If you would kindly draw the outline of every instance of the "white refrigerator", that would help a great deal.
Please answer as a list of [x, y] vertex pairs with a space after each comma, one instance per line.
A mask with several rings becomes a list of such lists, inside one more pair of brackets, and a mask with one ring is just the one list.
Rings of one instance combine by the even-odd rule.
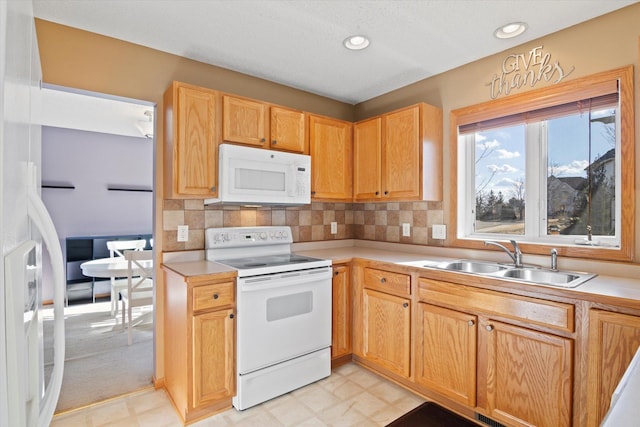
[[[64, 297], [63, 264], [60, 243], [52, 222], [40, 198], [41, 129], [34, 117], [38, 115], [41, 73], [32, 4], [31, 0], [12, 1], [0, 0], [0, 150], [0, 244], [3, 259], [0, 263], [0, 427], [49, 426], [57, 402], [61, 386], [64, 362]], [[42, 251], [48, 251], [53, 273], [54, 301], [54, 366], [51, 374], [45, 381], [43, 359], [43, 334], [41, 314]]]

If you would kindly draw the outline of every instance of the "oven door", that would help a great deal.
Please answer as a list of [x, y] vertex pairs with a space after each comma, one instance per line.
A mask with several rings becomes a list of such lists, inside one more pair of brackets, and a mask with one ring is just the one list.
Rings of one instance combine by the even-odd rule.
[[331, 341], [331, 310], [332, 304], [331, 267], [322, 268], [242, 278], [238, 277], [237, 290], [237, 368], [240, 376], [317, 350], [330, 347]]

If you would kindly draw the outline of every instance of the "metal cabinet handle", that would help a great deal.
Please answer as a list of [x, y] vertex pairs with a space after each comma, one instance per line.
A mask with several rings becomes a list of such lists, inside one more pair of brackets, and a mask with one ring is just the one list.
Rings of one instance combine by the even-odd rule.
[[469, 326], [474, 326], [475, 322], [473, 320], [469, 320], [468, 323]]
[[210, 191], [215, 192], [217, 188], [218, 187], [214, 186], [210, 188]]
[[267, 140], [265, 138], [261, 138], [260, 141], [262, 143], [263, 143]]
[[231, 319], [233, 319], [235, 317], [234, 314], [230, 314], [229, 317]]
[[311, 191], [311, 195], [315, 195], [316, 193], [316, 191]]
[[336, 271], [335, 270], [334, 275], [338, 276], [336, 275], [339, 275], [339, 273], [340, 272]]
[[386, 284], [386, 278], [382, 278], [381, 277], [380, 282], [384, 284], [385, 282]]
[[494, 327], [493, 325], [487, 325], [486, 328], [486, 330], [490, 332], [493, 331]]
[[272, 143], [274, 145], [278, 144], [277, 143], [277, 140], [273, 140]]
[[218, 299], [219, 297], [220, 296], [216, 293], [217, 294], [213, 294], [213, 299]]
[[379, 195], [379, 192], [377, 191], [376, 190], [375, 195]]
[[384, 191], [384, 194], [387, 195], [388, 195], [388, 191]]
[[409, 304], [405, 302], [404, 304], [403, 302], [403, 307], [406, 308], [410, 305]]

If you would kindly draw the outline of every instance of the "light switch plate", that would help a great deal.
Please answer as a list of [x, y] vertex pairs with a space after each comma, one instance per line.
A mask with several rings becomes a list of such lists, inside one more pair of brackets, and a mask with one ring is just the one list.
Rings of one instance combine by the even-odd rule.
[[432, 227], [432, 238], [435, 239], [442, 240], [446, 239], [446, 225], [442, 224], [434, 224]]
[[407, 237], [410, 236], [410, 224], [408, 223], [403, 223], [402, 226], [402, 235], [403, 237]]
[[180, 242], [187, 242], [188, 240], [188, 225], [178, 225], [177, 228], [177, 241]]
[[331, 228], [331, 234], [337, 234], [337, 222], [331, 222], [330, 226]]

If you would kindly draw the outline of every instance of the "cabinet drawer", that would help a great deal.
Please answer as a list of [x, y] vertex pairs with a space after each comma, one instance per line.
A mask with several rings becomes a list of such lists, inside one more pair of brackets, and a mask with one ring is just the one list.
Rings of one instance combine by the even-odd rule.
[[467, 310], [519, 321], [570, 332], [574, 332], [574, 306], [570, 304], [557, 302], [481, 289], [450, 283], [421, 278], [418, 281], [418, 296], [420, 301], [435, 304], [440, 304], [452, 307], [458, 310]]
[[226, 282], [224, 283], [214, 284], [202, 286], [194, 287], [193, 292], [193, 312], [202, 310], [234, 304], [235, 299], [234, 284], [233, 282]]
[[410, 295], [410, 276], [405, 274], [391, 272], [369, 268], [365, 268], [364, 273], [364, 285], [366, 288], [378, 290], [384, 292], [402, 296], [406, 296]]

